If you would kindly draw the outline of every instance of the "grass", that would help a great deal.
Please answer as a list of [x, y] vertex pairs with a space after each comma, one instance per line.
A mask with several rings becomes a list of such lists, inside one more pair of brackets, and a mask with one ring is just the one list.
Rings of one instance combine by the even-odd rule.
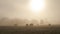
[[60, 34], [60, 27], [57, 26], [57, 27], [52, 26], [54, 27], [51, 26], [50, 28], [48, 27], [19, 27], [7, 26], [1, 26], [0, 29], [0, 34]]

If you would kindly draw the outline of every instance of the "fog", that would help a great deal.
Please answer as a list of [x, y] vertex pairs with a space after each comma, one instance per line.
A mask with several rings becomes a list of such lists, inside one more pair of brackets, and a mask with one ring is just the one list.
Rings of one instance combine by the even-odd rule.
[[[8, 18], [8, 20], [16, 19], [20, 19], [25, 20], [25, 19], [29, 20], [33, 20], [34, 19], [38, 21], [40, 24], [40, 21], [41, 19], [45, 21], [47, 20], [50, 24], [60, 24], [60, 20], [59, 22], [60, 18], [60, 0], [45, 0], [45, 7], [44, 11], [43, 9], [41, 13], [37, 14], [32, 13], [30, 9], [30, 4], [31, 0], [0, 0], [0, 20], [4, 18]], [[13, 23], [9, 22], [11, 23], [6, 22], [5, 24], [5, 22], [1, 22], [2, 24], [0, 25], [7, 25], [11, 24], [9, 25], [13, 24], [12, 25], [16, 23]], [[17, 24], [22, 25], [27, 24], [23, 22], [23, 23], [20, 22]], [[36, 23], [35, 22], [35, 24], [36, 24]], [[37, 24], [38, 24], [38, 23], [37, 22]]]

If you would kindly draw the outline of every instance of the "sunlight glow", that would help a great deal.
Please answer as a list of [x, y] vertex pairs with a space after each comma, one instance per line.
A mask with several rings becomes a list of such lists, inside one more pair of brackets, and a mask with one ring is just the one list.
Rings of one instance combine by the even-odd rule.
[[32, 12], [36, 12], [35, 13], [39, 12], [45, 8], [45, 1], [43, 0], [31, 0], [31, 5], [30, 3]]

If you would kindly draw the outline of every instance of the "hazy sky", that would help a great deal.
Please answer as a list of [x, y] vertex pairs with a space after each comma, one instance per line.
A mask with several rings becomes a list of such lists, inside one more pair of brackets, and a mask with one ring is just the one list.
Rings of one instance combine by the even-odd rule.
[[[48, 22], [49, 21], [58, 22], [59, 24], [60, 20], [59, 22], [60, 18], [60, 0], [45, 0], [45, 6], [46, 4], [45, 8], [42, 13], [39, 13], [39, 15], [34, 15], [36, 14], [31, 13], [30, 6], [30, 0], [0, 0], [0, 18], [4, 17], [15, 18], [20, 18], [25, 19], [23, 18], [27, 19], [25, 18], [32, 19], [40, 19], [41, 18], [42, 19], [47, 18]], [[52, 23], [53, 22], [51, 22], [51, 23]]]

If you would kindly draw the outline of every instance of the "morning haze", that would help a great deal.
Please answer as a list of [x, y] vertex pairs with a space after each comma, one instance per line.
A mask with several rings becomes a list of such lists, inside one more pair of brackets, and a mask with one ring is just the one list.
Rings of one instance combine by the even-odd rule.
[[[31, 3], [31, 0], [0, 0], [0, 26], [13, 26], [14, 24], [18, 24], [20, 26], [20, 25], [24, 25], [28, 23], [29, 24], [32, 23], [32, 21], [36, 21], [36, 23], [33, 23], [34, 24], [36, 25], [36, 24], [39, 24], [40, 25], [40, 20], [44, 20], [44, 24], [46, 24], [46, 21], [48, 21], [48, 24], [60, 24], [60, 21], [59, 20], [60, 20], [60, 0], [45, 0], [45, 8], [41, 10], [38, 10], [42, 12], [39, 12], [37, 11], [36, 13], [35, 12], [32, 12], [30, 3]], [[40, 4], [39, 2], [38, 4]], [[15, 22], [15, 21], [17, 21]], [[39, 0], [38, 1], [39, 1]], [[37, 2], [36, 2], [37, 3]], [[39, 13], [39, 14], [38, 13]], [[17, 22], [17, 23], [16, 23]]]

